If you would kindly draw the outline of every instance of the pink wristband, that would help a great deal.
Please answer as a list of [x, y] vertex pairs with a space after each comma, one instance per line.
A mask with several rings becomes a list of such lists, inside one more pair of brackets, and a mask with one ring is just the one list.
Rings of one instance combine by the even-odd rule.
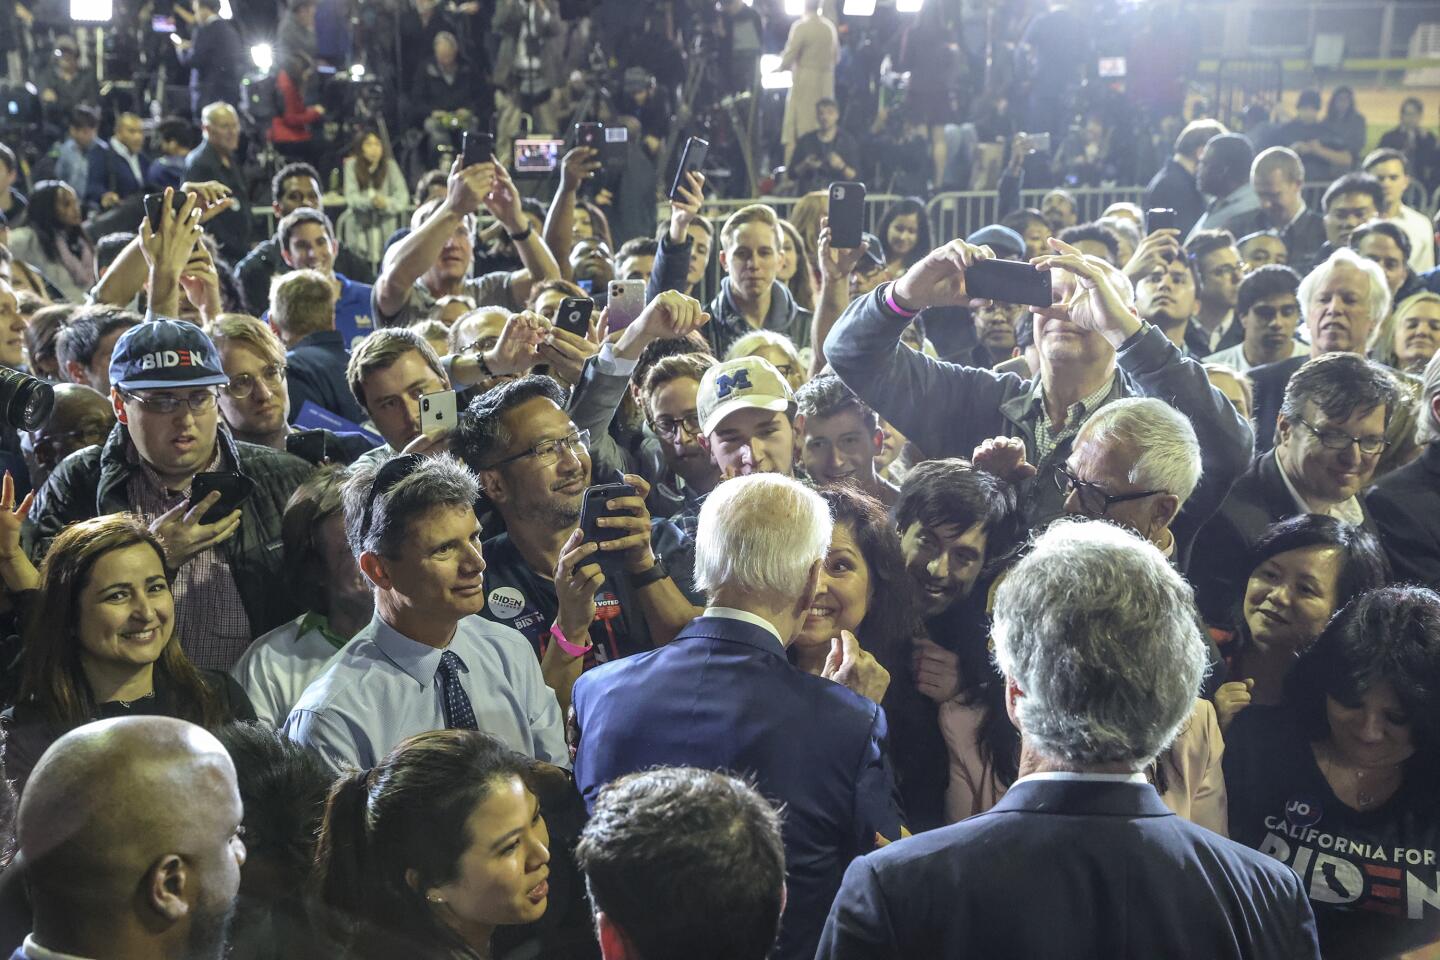
[[893, 295], [894, 282], [893, 281], [886, 286], [884, 297], [885, 305], [893, 312], [900, 316], [908, 319], [917, 316], [920, 311], [913, 311], [905, 309], [899, 306]]
[[571, 643], [567, 640], [560, 628], [557, 621], [551, 626], [550, 634], [563, 651], [575, 657], [583, 656], [592, 649], [594, 643], [588, 643], [584, 646], [578, 646]]

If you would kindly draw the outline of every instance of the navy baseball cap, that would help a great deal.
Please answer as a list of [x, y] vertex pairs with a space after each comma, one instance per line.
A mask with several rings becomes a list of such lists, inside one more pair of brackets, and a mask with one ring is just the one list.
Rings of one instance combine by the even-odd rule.
[[1026, 247], [1023, 237], [1012, 228], [999, 224], [992, 224], [975, 231], [966, 238], [969, 243], [979, 246], [989, 245], [997, 256], [1006, 259], [1024, 259]]
[[128, 390], [229, 384], [229, 377], [224, 373], [217, 347], [199, 327], [187, 321], [164, 318], [157, 318], [129, 328], [116, 341], [109, 369], [112, 386]]
[[883, 269], [887, 264], [884, 246], [876, 235], [868, 232], [862, 234], [862, 239], [867, 245], [856, 268], [867, 272], [876, 269]]

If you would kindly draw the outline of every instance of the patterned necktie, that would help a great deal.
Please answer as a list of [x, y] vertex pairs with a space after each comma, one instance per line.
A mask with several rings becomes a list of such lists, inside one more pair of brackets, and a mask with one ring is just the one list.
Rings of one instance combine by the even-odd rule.
[[465, 666], [457, 654], [448, 650], [442, 653], [439, 671], [442, 680], [443, 706], [446, 728], [476, 730], [478, 726], [470, 701], [461, 683], [460, 675]]

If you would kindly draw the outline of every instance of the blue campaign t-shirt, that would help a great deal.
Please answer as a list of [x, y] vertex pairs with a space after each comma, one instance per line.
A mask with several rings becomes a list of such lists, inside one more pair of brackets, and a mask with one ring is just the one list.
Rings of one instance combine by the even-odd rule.
[[[335, 329], [341, 334], [346, 350], [352, 349], [355, 341], [374, 331], [372, 308], [372, 285], [353, 281], [337, 272], [335, 276], [341, 287], [336, 303]], [[260, 317], [261, 321], [268, 324], [270, 320], [270, 311], [266, 310]]]

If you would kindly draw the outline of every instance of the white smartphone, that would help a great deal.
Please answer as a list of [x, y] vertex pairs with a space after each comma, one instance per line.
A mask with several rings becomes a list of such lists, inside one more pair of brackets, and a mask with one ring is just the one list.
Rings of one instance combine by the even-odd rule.
[[420, 398], [420, 421], [422, 433], [429, 436], [439, 435], [449, 431], [455, 427], [457, 418], [457, 403], [455, 391], [442, 391], [424, 395]]
[[645, 295], [646, 280], [620, 280], [610, 282], [608, 289], [608, 326], [610, 333], [622, 329], [637, 319], [646, 306]]

